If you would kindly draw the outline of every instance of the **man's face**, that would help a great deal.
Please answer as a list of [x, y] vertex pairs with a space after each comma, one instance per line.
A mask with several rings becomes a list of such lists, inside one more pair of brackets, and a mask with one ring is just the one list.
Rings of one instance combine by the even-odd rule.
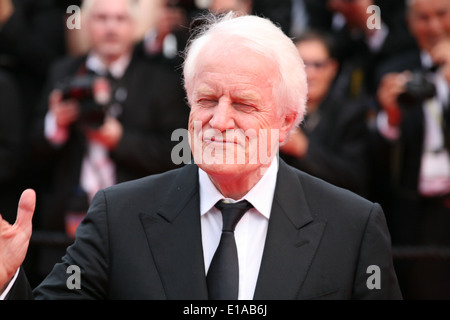
[[417, 41], [420, 48], [430, 53], [434, 47], [440, 42], [444, 40], [450, 40], [450, 0], [415, 0], [412, 5], [408, 14], [408, 18], [410, 29]]
[[130, 12], [130, 0], [96, 0], [87, 18], [87, 22], [88, 34], [90, 38], [93, 49], [100, 55], [108, 59], [114, 59], [130, 51], [134, 40], [135, 25]]
[[228, 176], [234, 179], [255, 173], [266, 165], [270, 164], [278, 149], [279, 142], [284, 140], [287, 132], [292, 124], [287, 124], [284, 116], [280, 117], [279, 106], [273, 97], [273, 88], [277, 83], [278, 79], [276, 66], [268, 59], [239, 46], [228, 50], [218, 50], [213, 44], [203, 51], [196, 68], [196, 75], [192, 83], [187, 84], [187, 88], [191, 111], [189, 123], [190, 144], [196, 164], [211, 176], [217, 175]]
[[308, 99], [311, 104], [319, 104], [324, 99], [328, 92], [332, 82], [336, 76], [337, 70], [337, 62], [329, 56], [329, 54], [324, 44], [317, 40], [306, 40], [297, 44], [297, 48], [305, 64], [308, 84]]

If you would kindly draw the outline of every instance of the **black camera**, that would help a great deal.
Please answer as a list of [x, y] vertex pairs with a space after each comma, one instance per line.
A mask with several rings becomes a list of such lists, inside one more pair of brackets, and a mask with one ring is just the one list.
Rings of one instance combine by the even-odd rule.
[[80, 122], [92, 128], [97, 128], [103, 125], [106, 113], [111, 101], [111, 85], [107, 78], [101, 77], [94, 75], [82, 75], [69, 78], [58, 83], [56, 87], [58, 89], [62, 92], [63, 100], [68, 100], [72, 99], [78, 101], [80, 105]]
[[412, 73], [412, 79], [406, 83], [406, 91], [399, 95], [398, 102], [403, 106], [408, 107], [424, 101], [435, 96], [436, 94], [436, 88], [434, 84], [428, 81], [424, 72], [420, 71], [416, 71]]

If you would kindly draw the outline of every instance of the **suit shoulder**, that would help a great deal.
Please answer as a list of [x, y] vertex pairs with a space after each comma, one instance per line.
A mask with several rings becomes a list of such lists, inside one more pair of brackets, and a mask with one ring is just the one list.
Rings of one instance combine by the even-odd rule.
[[157, 174], [147, 176], [142, 178], [121, 183], [105, 189], [105, 194], [112, 194], [116, 195], [133, 192], [134, 193], [139, 193], [146, 192], [150, 190], [153, 192], [165, 192], [165, 187], [169, 187], [176, 177], [180, 172], [184, 168], [178, 168], [172, 170]]
[[86, 60], [86, 56], [82, 56], [76, 57], [64, 56], [66, 57], [57, 58], [59, 59], [55, 60], [51, 67], [51, 69], [55, 70], [58, 69], [70, 69], [77, 68]]
[[326, 221], [329, 228], [338, 232], [350, 233], [357, 232], [358, 235], [361, 231], [365, 230], [369, 221], [377, 221], [385, 225], [385, 215], [381, 206], [349, 190], [338, 187], [318, 178], [309, 175], [305, 173], [299, 173], [299, 177], [304, 190], [306, 200], [312, 216], [316, 219]]
[[306, 198], [311, 206], [324, 207], [333, 207], [333, 211], [358, 212], [369, 210], [369, 211], [377, 204], [351, 191], [337, 186], [292, 167], [289, 168], [298, 174], [297, 175], [303, 187]]
[[125, 212], [129, 215], [133, 213], [146, 212], [151, 212], [169, 202], [174, 202], [169, 196], [175, 191], [183, 189], [183, 192], [191, 194], [195, 191], [198, 185], [198, 173], [197, 166], [193, 164], [187, 165], [181, 168], [175, 169], [158, 174], [148, 176], [140, 179], [124, 182], [105, 189], [98, 192], [93, 202], [99, 205], [107, 205], [110, 216], [121, 216]]
[[74, 75], [86, 59], [86, 56], [81, 56], [79, 57], [63, 57], [56, 60], [51, 66], [49, 71], [50, 79], [53, 79], [53, 81], [61, 79], [68, 76]]

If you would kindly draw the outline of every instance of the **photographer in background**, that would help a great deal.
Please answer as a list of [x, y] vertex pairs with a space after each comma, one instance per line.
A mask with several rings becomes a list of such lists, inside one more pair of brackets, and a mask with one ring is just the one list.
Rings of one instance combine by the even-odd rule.
[[[394, 182], [393, 189], [392, 206], [386, 211], [394, 245], [450, 246], [450, 118], [449, 114], [450, 60], [450, 0], [409, 0], [407, 4], [407, 17], [409, 28], [418, 45], [418, 50], [394, 59], [384, 68], [390, 71], [382, 78], [378, 91], [377, 97], [382, 109], [378, 116], [377, 122], [378, 131], [386, 143], [377, 145], [376, 153], [380, 158], [378, 164], [391, 162], [390, 175], [384, 175]], [[448, 281], [450, 262], [448, 258], [440, 260], [427, 260], [399, 261], [397, 271], [405, 298], [419, 299], [423, 298], [442, 299], [450, 299], [450, 286]]]
[[367, 180], [368, 176], [367, 159], [368, 132], [366, 122], [366, 113], [360, 102], [350, 100], [341, 93], [333, 89], [338, 71], [339, 65], [334, 54], [335, 43], [328, 33], [316, 31], [308, 31], [295, 40], [296, 47], [305, 63], [308, 86], [307, 114], [302, 124], [292, 132], [287, 143], [280, 147], [281, 157], [290, 165], [333, 184], [350, 190], [363, 196], [367, 195]]
[[[171, 159], [171, 151], [174, 143], [170, 141], [173, 130], [186, 127], [189, 110], [185, 105], [184, 94], [180, 77], [174, 70], [166, 65], [151, 63], [135, 54], [135, 42], [136, 14], [139, 9], [135, 0], [84, 0], [82, 9], [86, 15], [81, 25], [89, 36], [91, 49], [85, 57], [69, 57], [59, 61], [51, 68], [48, 89], [44, 94], [40, 117], [36, 119], [33, 140], [35, 158], [45, 163], [52, 173], [49, 186], [37, 191], [40, 198], [35, 226], [39, 230], [65, 232], [71, 237], [82, 218], [93, 195], [100, 189], [122, 182], [165, 171], [175, 167]], [[63, 253], [62, 249], [45, 248], [39, 251], [38, 260], [32, 272], [38, 272], [38, 276], [47, 274]]]

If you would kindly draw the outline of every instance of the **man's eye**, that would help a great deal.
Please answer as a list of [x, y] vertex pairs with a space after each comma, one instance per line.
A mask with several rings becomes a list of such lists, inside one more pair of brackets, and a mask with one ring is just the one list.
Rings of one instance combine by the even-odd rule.
[[217, 100], [211, 99], [201, 99], [197, 102], [198, 104], [199, 105], [203, 107], [212, 107], [216, 105], [217, 104]]
[[240, 102], [236, 102], [232, 105], [234, 105], [235, 109], [242, 111], [251, 111], [255, 109], [255, 107], [253, 105], [245, 103]]
[[103, 14], [96, 14], [95, 16], [94, 14], [94, 19], [99, 22], [102, 22], [107, 21], [107, 16]]

